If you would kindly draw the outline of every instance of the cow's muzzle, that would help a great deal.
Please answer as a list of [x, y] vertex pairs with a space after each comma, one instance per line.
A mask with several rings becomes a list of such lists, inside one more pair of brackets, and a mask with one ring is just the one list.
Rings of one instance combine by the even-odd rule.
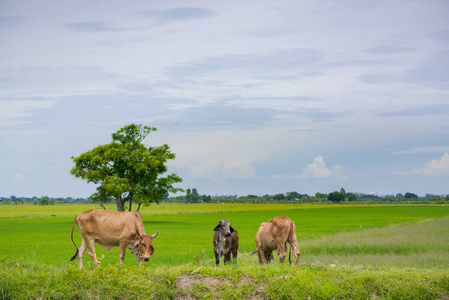
[[227, 232], [226, 234], [226, 238], [227, 237], [231, 236], [231, 232]]
[[147, 258], [142, 259], [146, 262], [150, 261], [149, 260], [148, 256]]

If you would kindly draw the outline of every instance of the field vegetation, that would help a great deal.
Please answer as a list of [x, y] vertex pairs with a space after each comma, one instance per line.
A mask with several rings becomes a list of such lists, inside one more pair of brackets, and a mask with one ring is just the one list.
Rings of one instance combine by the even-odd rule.
[[[96, 244], [97, 255], [102, 260], [100, 268], [93, 267], [89, 256], [84, 257], [84, 270], [76, 270], [77, 262], [68, 261], [76, 251], [69, 238], [74, 217], [81, 212], [97, 206], [90, 204], [66, 204], [53, 206], [15, 205], [0, 206], [0, 235], [3, 241], [0, 245], [0, 299], [131, 299], [135, 298], [174, 299], [210, 298], [229, 299], [308, 299], [365, 299], [382, 298], [447, 299], [449, 295], [449, 205], [344, 205], [242, 204], [161, 204], [141, 208], [147, 235], [159, 231], [158, 237], [154, 240], [155, 252], [149, 262], [138, 266], [135, 256], [127, 251], [124, 265], [119, 265], [118, 248], [106, 251]], [[301, 256], [301, 266], [279, 265], [276, 261], [270, 265], [260, 266], [255, 257], [248, 254], [255, 249], [254, 236], [261, 222], [281, 214], [288, 215], [296, 224]], [[213, 229], [220, 219], [228, 219], [239, 232], [240, 240], [238, 263], [229, 266], [214, 267], [212, 239]], [[77, 227], [74, 240], [79, 246], [81, 239]], [[204, 248], [205, 254], [204, 267], [201, 254]]]

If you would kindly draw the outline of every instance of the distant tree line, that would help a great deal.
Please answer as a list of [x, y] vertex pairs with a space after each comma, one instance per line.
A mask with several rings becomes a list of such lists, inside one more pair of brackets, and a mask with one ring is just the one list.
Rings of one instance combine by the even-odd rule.
[[83, 202], [87, 202], [90, 200], [83, 198], [74, 198], [70, 197], [62, 198], [64, 197], [52, 198], [47, 196], [37, 197], [36, 196], [32, 197], [17, 197], [13, 195], [9, 197], [0, 197], [0, 204], [9, 205], [27, 204], [42, 205], [53, 205], [56, 203], [64, 203]]
[[[314, 195], [302, 194], [295, 191], [271, 195], [267, 194], [261, 196], [250, 194], [245, 196], [231, 195], [201, 195], [196, 188], [188, 188], [185, 195], [170, 197], [167, 192], [160, 202], [175, 203], [449, 203], [449, 195], [440, 195], [426, 194], [423, 198], [417, 195], [409, 192], [402, 194], [380, 196], [375, 194], [357, 193], [346, 192], [344, 188], [328, 194], [318, 192]], [[53, 205], [57, 203], [92, 202], [96, 202], [91, 199], [66, 197], [52, 198], [45, 196], [39, 197], [21, 197], [11, 196], [7, 198], [0, 196], [0, 204], [9, 205], [27, 204], [42, 205]]]
[[417, 203], [445, 203], [449, 202], [449, 195], [439, 195], [427, 194], [422, 198], [413, 193], [407, 192], [404, 194], [399, 193], [395, 195], [378, 196], [374, 194], [358, 193], [347, 193], [344, 188], [328, 194], [318, 192], [313, 195], [302, 194], [295, 191], [282, 194], [282, 193], [271, 195], [266, 194], [262, 196], [254, 195], [250, 194], [245, 196], [231, 195], [200, 195], [196, 188], [188, 188], [185, 196], [168, 197], [162, 200], [163, 202], [184, 203], [272, 203], [406, 203], [410, 202]]

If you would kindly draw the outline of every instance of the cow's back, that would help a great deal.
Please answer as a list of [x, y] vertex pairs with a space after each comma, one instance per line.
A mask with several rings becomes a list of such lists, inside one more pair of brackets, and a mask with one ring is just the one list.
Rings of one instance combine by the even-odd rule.
[[97, 238], [105, 236], [111, 237], [119, 237], [125, 227], [127, 227], [127, 223], [131, 222], [135, 225], [135, 221], [132, 220], [135, 219], [134, 214], [128, 214], [125, 212], [98, 210], [93, 209], [93, 210], [86, 211], [77, 216], [76, 220], [82, 234], [91, 235]]
[[291, 219], [284, 215], [273, 217], [270, 221], [266, 222], [262, 222], [259, 230], [256, 235], [256, 242], [257, 246], [266, 249], [270, 249], [272, 250], [277, 249], [280, 240], [282, 245], [288, 240], [291, 232]]
[[272, 235], [275, 237], [281, 237], [282, 241], [285, 242], [288, 240], [291, 234], [293, 227], [292, 229], [293, 222], [290, 218], [284, 215], [274, 217], [271, 221], [270, 219], [271, 225]]

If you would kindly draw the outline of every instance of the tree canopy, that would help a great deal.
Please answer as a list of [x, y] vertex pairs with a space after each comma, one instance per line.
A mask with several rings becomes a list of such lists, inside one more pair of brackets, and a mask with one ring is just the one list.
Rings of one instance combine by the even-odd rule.
[[336, 191], [331, 193], [328, 195], [328, 200], [335, 203], [343, 202], [345, 199], [344, 195], [340, 192]]
[[133, 201], [146, 205], [152, 202], [157, 202], [170, 192], [175, 193], [183, 189], [173, 187], [174, 183], [182, 182], [182, 178], [175, 174], [169, 174], [163, 177], [167, 171], [166, 161], [175, 159], [175, 155], [167, 144], [148, 148], [141, 142], [153, 131], [157, 128], [140, 125], [130, 124], [112, 134], [112, 143], [98, 146], [76, 157], [72, 156], [75, 166], [71, 171], [73, 175], [99, 185], [96, 192], [90, 198], [101, 205], [115, 199], [118, 211], [125, 211], [125, 202], [129, 202], [129, 210], [131, 211]]

